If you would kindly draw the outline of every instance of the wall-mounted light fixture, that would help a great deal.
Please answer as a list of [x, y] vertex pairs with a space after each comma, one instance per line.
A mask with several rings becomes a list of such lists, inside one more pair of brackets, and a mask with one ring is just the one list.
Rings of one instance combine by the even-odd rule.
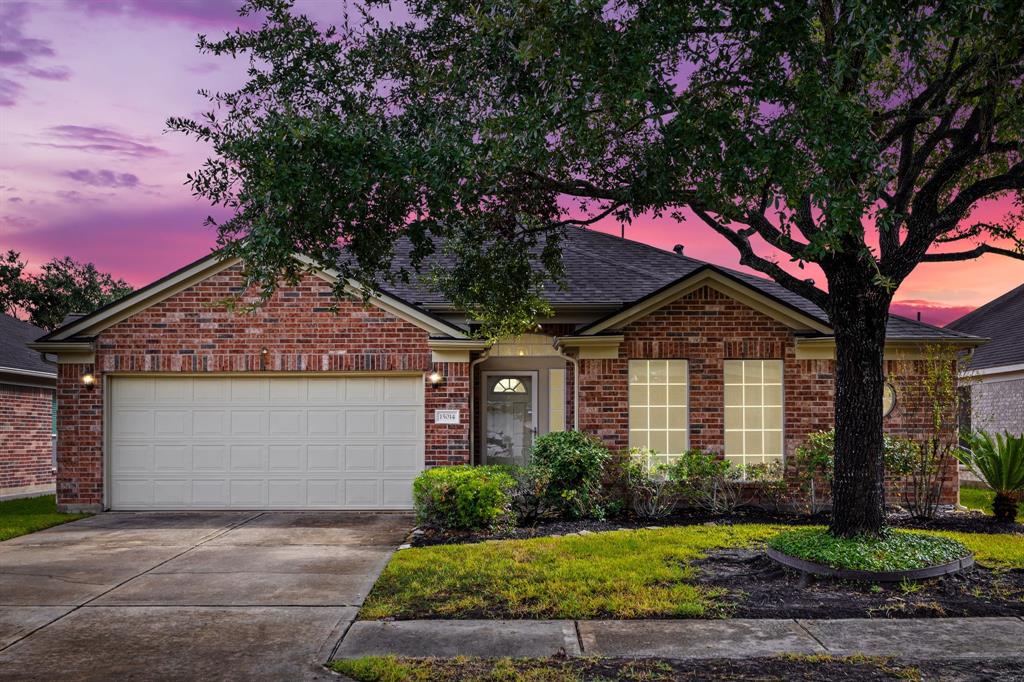
[[428, 379], [432, 387], [436, 388], [444, 383], [444, 379], [443, 375], [439, 372], [435, 370], [429, 374]]
[[95, 387], [96, 383], [96, 377], [90, 373], [85, 373], [81, 378], [81, 382], [86, 388], [91, 390]]

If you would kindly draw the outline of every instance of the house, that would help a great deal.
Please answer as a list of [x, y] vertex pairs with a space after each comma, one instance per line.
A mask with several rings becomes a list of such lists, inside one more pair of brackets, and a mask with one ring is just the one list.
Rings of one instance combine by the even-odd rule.
[[1024, 433], [1024, 284], [1014, 289], [949, 324], [947, 328], [960, 332], [990, 338], [989, 342], [973, 351], [967, 363], [969, 401], [962, 411], [962, 429], [981, 429], [993, 432], [1009, 431], [1014, 434]]
[[25, 346], [46, 333], [41, 329], [8, 315], [0, 314], [0, 500], [53, 493], [55, 482], [55, 401], [56, 367]]
[[[611, 448], [650, 447], [665, 457], [698, 446], [718, 451], [737, 465], [784, 459], [813, 431], [832, 427], [834, 346], [826, 315], [817, 307], [772, 282], [643, 244], [573, 227], [563, 238], [567, 288], [551, 287], [548, 297], [556, 313], [535, 332], [488, 346], [470, 332], [469, 321], [444, 298], [420, 283], [387, 287], [368, 300], [332, 298], [337, 272], [323, 266], [280, 290], [254, 313], [230, 312], [219, 302], [243, 293], [239, 262], [210, 255], [47, 335], [31, 347], [58, 355], [58, 497], [63, 509], [403, 509], [411, 506], [411, 482], [424, 467], [468, 463], [523, 463], [537, 434], [573, 428], [599, 435]], [[888, 371], [900, 379], [886, 427], [909, 436], [926, 432], [931, 420], [915, 379], [924, 342], [972, 348], [980, 339], [896, 317], [889, 322]], [[942, 498], [953, 503], [957, 495], [955, 468]]]

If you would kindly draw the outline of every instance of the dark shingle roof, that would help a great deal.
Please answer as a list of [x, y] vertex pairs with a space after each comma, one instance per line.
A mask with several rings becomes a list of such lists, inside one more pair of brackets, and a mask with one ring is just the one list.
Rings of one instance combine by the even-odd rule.
[[[570, 227], [565, 232], [562, 255], [566, 282], [565, 290], [552, 283], [546, 287], [548, 300], [554, 306], [586, 306], [616, 308], [627, 306], [708, 265], [708, 263], [646, 244], [587, 229]], [[815, 304], [772, 281], [755, 275], [718, 266], [713, 266], [761, 292], [827, 325], [828, 318], [825, 312]], [[970, 335], [936, 327], [898, 316], [890, 316], [887, 333], [890, 339], [942, 338], [947, 339], [972, 339]], [[386, 291], [414, 304], [430, 309], [445, 308], [450, 304], [445, 298], [413, 275], [409, 284], [385, 285]], [[411, 270], [408, 242], [401, 242], [396, 249], [395, 265]], [[446, 261], [444, 254], [435, 254], [430, 260], [443, 267]]]
[[26, 343], [33, 341], [44, 335], [45, 331], [31, 324], [5, 314], [0, 314], [0, 371], [4, 368], [37, 372], [47, 372], [55, 375], [56, 368], [53, 364], [42, 360], [40, 354], [26, 347]]
[[1021, 285], [949, 324], [947, 328], [961, 332], [991, 338], [990, 342], [975, 351], [970, 362], [970, 369], [983, 369], [1002, 366], [1024, 364], [1024, 285]]

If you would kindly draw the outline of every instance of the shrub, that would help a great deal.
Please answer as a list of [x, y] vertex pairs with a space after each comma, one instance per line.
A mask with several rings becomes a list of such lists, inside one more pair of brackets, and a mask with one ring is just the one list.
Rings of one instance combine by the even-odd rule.
[[769, 462], [747, 465], [743, 470], [743, 479], [751, 485], [750, 495], [758, 505], [778, 512], [785, 503], [788, 491], [788, 485], [783, 476], [784, 472], [781, 461], [775, 460]]
[[576, 431], [565, 431], [546, 434], [536, 439], [531, 452], [531, 465], [546, 471], [549, 476], [547, 495], [548, 501], [563, 514], [571, 518], [581, 518], [591, 516], [603, 516], [600, 501], [602, 476], [604, 465], [610, 458], [610, 453], [596, 437]]
[[638, 448], [630, 449], [627, 465], [627, 486], [629, 502], [633, 511], [639, 518], [650, 519], [664, 518], [675, 510], [678, 500], [677, 485], [669, 478], [664, 465], [655, 465], [651, 463], [653, 452]]
[[418, 476], [413, 483], [413, 498], [418, 522], [445, 529], [470, 530], [491, 530], [514, 524], [514, 514], [511, 507], [512, 494], [516, 481], [505, 467], [491, 466], [443, 466], [427, 470]]
[[[834, 474], [834, 444], [835, 434], [834, 429], [810, 434], [805, 442], [795, 449], [797, 475], [809, 497], [810, 510], [812, 514], [822, 511]], [[917, 444], [906, 438], [885, 434], [883, 448], [884, 466], [888, 475], [905, 476], [912, 473], [921, 466], [921, 449]], [[826, 490], [820, 490], [818, 483], [819, 479], [824, 481]]]
[[967, 448], [955, 453], [957, 459], [985, 481], [995, 492], [992, 509], [997, 521], [1013, 522], [1017, 515], [1017, 497], [1024, 489], [1024, 434], [1015, 436], [1006, 432], [993, 436], [983, 431], [968, 435], [966, 439]]
[[551, 502], [548, 492], [551, 476], [548, 470], [540, 467], [532, 466], [510, 468], [510, 474], [515, 478], [515, 485], [512, 494], [512, 506], [517, 522], [522, 523], [533, 523], [537, 521], [557, 514], [557, 509]]
[[740, 505], [741, 489], [741, 471], [732, 466], [729, 462], [699, 448], [687, 450], [665, 468], [669, 478], [675, 483], [682, 503], [697, 507], [712, 513], [728, 513], [733, 511]]

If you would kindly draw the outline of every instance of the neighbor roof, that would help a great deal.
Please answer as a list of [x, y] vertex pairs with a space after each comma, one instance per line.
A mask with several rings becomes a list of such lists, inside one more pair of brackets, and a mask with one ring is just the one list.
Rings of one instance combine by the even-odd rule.
[[969, 365], [971, 369], [986, 369], [996, 367], [1024, 364], [1024, 284], [1021, 285], [949, 324], [948, 328], [962, 332], [990, 338], [990, 342], [975, 351]]
[[[552, 282], [545, 285], [546, 298], [553, 307], [590, 307], [614, 310], [627, 308], [665, 288], [707, 268], [718, 271], [787, 306], [824, 324], [829, 325], [827, 314], [815, 304], [771, 280], [744, 272], [722, 267], [647, 244], [584, 228], [568, 227], [562, 243], [566, 288], [562, 289]], [[972, 335], [930, 325], [891, 314], [887, 329], [887, 338], [894, 340], [978, 340]], [[396, 283], [384, 287], [390, 292], [418, 306], [437, 311], [450, 309], [450, 302], [424, 282], [412, 276], [409, 283]], [[412, 271], [409, 242], [403, 240], [397, 245], [394, 266]], [[445, 268], [451, 259], [443, 254], [435, 254], [431, 258], [435, 264]]]
[[5, 314], [0, 314], [0, 372], [38, 374], [48, 374], [55, 377], [56, 373], [55, 365], [43, 360], [38, 352], [29, 349], [25, 344], [35, 340], [44, 335], [45, 331], [29, 323]]

